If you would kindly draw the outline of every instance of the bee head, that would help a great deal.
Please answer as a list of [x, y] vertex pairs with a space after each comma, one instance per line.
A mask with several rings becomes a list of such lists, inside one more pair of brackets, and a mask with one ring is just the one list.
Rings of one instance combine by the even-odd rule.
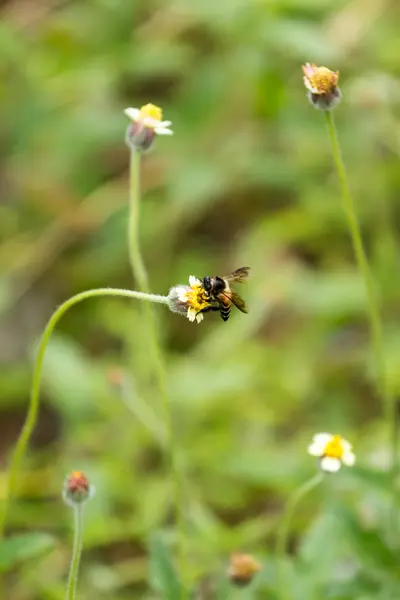
[[212, 288], [212, 278], [209, 276], [207, 276], [203, 278], [203, 285], [204, 289], [208, 292], [210, 292]]

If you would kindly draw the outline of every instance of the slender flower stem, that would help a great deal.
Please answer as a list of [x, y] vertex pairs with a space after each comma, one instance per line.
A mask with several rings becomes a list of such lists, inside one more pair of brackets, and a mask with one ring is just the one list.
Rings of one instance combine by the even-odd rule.
[[29, 405], [24, 425], [12, 456], [5, 486], [3, 505], [0, 517], [0, 540], [3, 535], [11, 499], [14, 495], [22, 461], [37, 420], [39, 406], [41, 379], [45, 354], [48, 342], [55, 327], [63, 315], [71, 308], [82, 301], [93, 297], [106, 296], [113, 296], [124, 297], [158, 303], [167, 304], [167, 297], [163, 296], [143, 293], [138, 291], [114, 288], [100, 288], [82, 292], [70, 298], [56, 309], [47, 324], [41, 338], [35, 363]]
[[[396, 502], [395, 482], [398, 469], [398, 433], [395, 396], [391, 393], [386, 375], [383, 342], [383, 330], [379, 303], [374, 282], [362, 240], [359, 223], [349, 185], [334, 121], [332, 111], [325, 111], [329, 135], [332, 147], [333, 156], [342, 189], [342, 206], [346, 216], [359, 269], [364, 281], [366, 293], [371, 333], [371, 337], [374, 355], [378, 391], [383, 401], [384, 416], [389, 428], [392, 451], [392, 462], [391, 466], [394, 491], [394, 502]], [[392, 530], [394, 523], [393, 514], [390, 519], [390, 529]]]
[[300, 501], [322, 481], [324, 476], [323, 472], [318, 472], [317, 474], [298, 488], [288, 500], [286, 507], [277, 535], [276, 551], [278, 575], [278, 583], [282, 600], [283, 600], [287, 597], [286, 590], [286, 582], [284, 570], [284, 561], [287, 547], [290, 523], [295, 510]]
[[[182, 470], [179, 463], [177, 437], [173, 424], [172, 411], [168, 395], [166, 371], [162, 352], [158, 338], [154, 315], [150, 305], [145, 306], [145, 315], [147, 322], [150, 341], [162, 404], [163, 419], [166, 431], [166, 447], [169, 452], [168, 460], [172, 475], [173, 481], [176, 525], [178, 533], [178, 556], [181, 574], [182, 591], [181, 600], [185, 597], [186, 593], [183, 579], [185, 559], [185, 530], [183, 484]], [[149, 281], [140, 246], [139, 226], [140, 218], [140, 201], [141, 197], [140, 182], [141, 152], [131, 148], [130, 159], [130, 201], [128, 242], [129, 240], [129, 257], [132, 271], [140, 290], [149, 293]]]
[[83, 504], [79, 504], [73, 507], [74, 513], [74, 535], [73, 550], [67, 587], [66, 594], [66, 600], [75, 600], [78, 578], [80, 561], [82, 552], [83, 538]]
[[142, 256], [140, 248], [139, 226], [140, 218], [140, 177], [141, 155], [141, 151], [132, 149], [130, 155], [130, 195], [128, 240], [129, 242], [129, 258], [134, 277], [137, 281], [139, 289], [144, 292], [149, 292], [149, 283], [146, 268]]

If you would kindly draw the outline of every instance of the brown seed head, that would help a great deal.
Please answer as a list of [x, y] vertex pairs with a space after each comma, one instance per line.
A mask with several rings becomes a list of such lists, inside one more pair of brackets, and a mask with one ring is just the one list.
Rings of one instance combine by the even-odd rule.
[[245, 586], [249, 584], [257, 573], [262, 569], [262, 566], [252, 555], [239, 553], [233, 553], [231, 556], [228, 571], [228, 577], [232, 583], [238, 586]]

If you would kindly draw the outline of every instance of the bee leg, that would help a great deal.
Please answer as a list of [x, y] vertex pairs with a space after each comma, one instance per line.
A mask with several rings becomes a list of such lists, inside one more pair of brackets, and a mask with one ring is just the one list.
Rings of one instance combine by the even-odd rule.
[[219, 310], [220, 309], [211, 306], [207, 306], [209, 307], [206, 307], [200, 310], [199, 313], [205, 313], [211, 311]]

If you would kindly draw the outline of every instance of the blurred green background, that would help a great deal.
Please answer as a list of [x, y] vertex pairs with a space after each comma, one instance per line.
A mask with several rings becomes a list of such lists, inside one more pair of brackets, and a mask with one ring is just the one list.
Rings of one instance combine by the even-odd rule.
[[[252, 551], [266, 566], [248, 589], [229, 592], [228, 598], [277, 598], [273, 552], [277, 528], [289, 494], [315, 472], [315, 462], [305, 451], [313, 433], [326, 430], [341, 433], [354, 444], [358, 465], [329, 478], [301, 504], [292, 524], [290, 574], [292, 599], [366, 600], [400, 598], [398, 555], [390, 548], [385, 532], [390, 497], [387, 476], [388, 434], [374, 384], [363, 285], [356, 270], [323, 116], [307, 103], [300, 66], [308, 60], [339, 71], [343, 99], [335, 115], [366, 244], [383, 304], [387, 366], [393, 393], [400, 393], [399, 266], [398, 261], [400, 113], [400, 6], [394, 0], [226, 0], [155, 0], [130, 2], [126, 0], [11, 0], [0, 3], [1, 153], [0, 253], [1, 453], [3, 476], [27, 408], [35, 344], [51, 312], [70, 295], [94, 286], [133, 287], [127, 254], [128, 150], [123, 141], [128, 122], [122, 109], [151, 102], [161, 106], [176, 132], [173, 138], [161, 138], [143, 160], [142, 245], [153, 292], [166, 293], [172, 284], [187, 282], [189, 275], [225, 274], [242, 265], [252, 266], [252, 279], [241, 290], [251, 310], [247, 316], [234, 310], [228, 324], [212, 313], [200, 326], [156, 306], [159, 333], [165, 348], [169, 385], [184, 468], [188, 521], [186, 578], [198, 583], [198, 600], [211, 600], [213, 579], [219, 577], [232, 550]], [[154, 599], [162, 596], [147, 586], [148, 540], [158, 530], [173, 553], [175, 540], [171, 481], [156, 438], [162, 425], [158, 393], [140, 306], [131, 301], [107, 298], [83, 302], [66, 315], [51, 342], [45, 364], [40, 418], [21, 479], [20, 496], [12, 505], [8, 533], [40, 532], [27, 556], [0, 556], [0, 569], [7, 571], [4, 598], [15, 600], [56, 600], [63, 599], [72, 537], [72, 514], [59, 498], [63, 477], [73, 469], [82, 469], [98, 489], [88, 506], [79, 599]]]

